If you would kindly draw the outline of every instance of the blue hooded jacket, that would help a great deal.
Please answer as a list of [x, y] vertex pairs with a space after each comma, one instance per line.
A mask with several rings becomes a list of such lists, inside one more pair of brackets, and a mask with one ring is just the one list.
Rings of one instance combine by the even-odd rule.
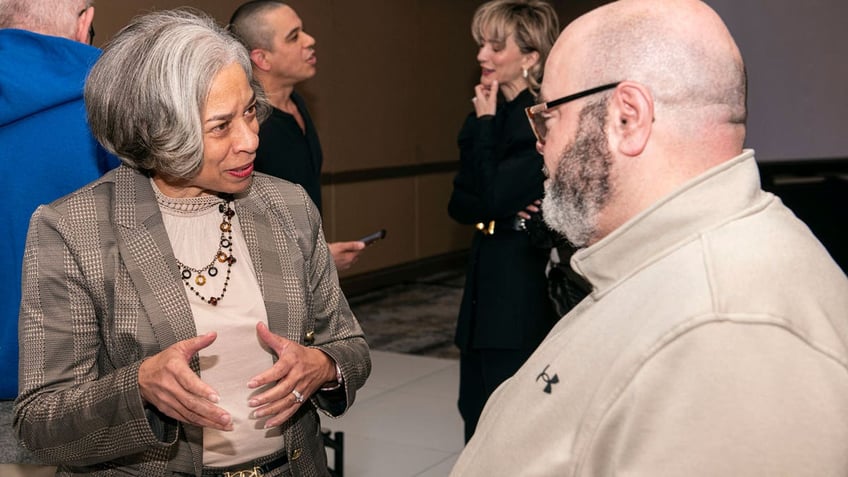
[[38, 205], [48, 203], [87, 184], [118, 164], [118, 160], [101, 148], [88, 129], [83, 99], [83, 88], [86, 76], [100, 54], [99, 49], [72, 40], [13, 29], [0, 29], [0, 164], [5, 172], [0, 175], [0, 194], [5, 212], [0, 230], [0, 269], [2, 273], [2, 289], [7, 296], [0, 304], [0, 399], [11, 399], [17, 396], [18, 354], [17, 330], [21, 291], [22, 259], [30, 217]]

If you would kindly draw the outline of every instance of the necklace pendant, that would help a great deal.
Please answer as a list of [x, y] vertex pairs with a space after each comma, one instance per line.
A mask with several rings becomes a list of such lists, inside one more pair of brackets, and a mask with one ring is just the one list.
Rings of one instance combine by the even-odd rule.
[[[226, 203], [220, 204], [218, 209], [223, 215], [223, 220], [219, 227], [221, 231], [218, 250], [208, 265], [199, 269], [192, 268], [177, 260], [181, 277], [184, 281], [186, 287], [197, 296], [200, 300], [216, 307], [218, 302], [224, 298], [230, 278], [232, 266], [237, 262], [232, 254], [225, 253], [225, 249], [231, 251], [233, 246], [232, 236], [226, 236], [233, 229], [230, 221], [236, 213], [229, 206], [230, 198]], [[223, 281], [222, 291], [219, 296], [208, 298], [202, 294], [194, 286], [200, 287], [205, 285], [207, 281], [206, 275], [213, 277], [218, 276], [219, 270], [216, 266], [216, 261], [222, 264], [227, 264], [226, 276]], [[190, 281], [194, 275], [193, 286]]]

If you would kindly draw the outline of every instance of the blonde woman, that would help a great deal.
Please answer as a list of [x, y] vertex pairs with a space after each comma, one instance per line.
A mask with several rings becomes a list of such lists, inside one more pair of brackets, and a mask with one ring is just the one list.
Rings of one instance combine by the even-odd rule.
[[536, 102], [535, 92], [541, 80], [545, 59], [559, 32], [557, 16], [549, 4], [536, 0], [496, 0], [480, 5], [473, 18], [471, 32], [479, 47], [477, 58], [480, 69], [480, 81], [473, 90], [473, 108], [459, 134], [460, 164], [449, 206], [449, 213], [456, 221], [479, 228], [473, 239], [464, 292], [457, 324], [456, 343], [461, 352], [459, 408], [465, 423], [465, 439], [470, 439], [483, 406], [493, 390], [520, 367], [558, 319], [547, 296], [545, 269], [551, 250], [534, 246], [516, 214], [543, 196], [542, 157], [536, 152], [534, 135], [526, 119], [524, 109]]

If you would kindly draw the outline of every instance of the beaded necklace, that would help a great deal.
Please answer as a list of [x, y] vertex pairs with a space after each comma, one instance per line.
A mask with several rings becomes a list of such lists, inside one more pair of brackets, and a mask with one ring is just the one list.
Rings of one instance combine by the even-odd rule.
[[[202, 268], [198, 269], [186, 265], [177, 259], [177, 263], [181, 270], [181, 276], [186, 286], [198, 297], [205, 302], [215, 306], [225, 297], [232, 267], [237, 261], [232, 252], [232, 219], [236, 213], [230, 206], [233, 197], [227, 196], [224, 203], [219, 204], [218, 208], [222, 215], [222, 221], [219, 227], [221, 232], [218, 248], [209, 264]], [[195, 286], [202, 287], [207, 283], [206, 275], [213, 277], [218, 274], [217, 263], [227, 264], [226, 276], [220, 296], [206, 298]]]

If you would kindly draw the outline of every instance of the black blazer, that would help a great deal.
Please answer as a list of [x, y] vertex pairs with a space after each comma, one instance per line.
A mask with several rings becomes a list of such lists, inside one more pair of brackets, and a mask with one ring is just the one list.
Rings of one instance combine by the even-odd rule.
[[[462, 351], [477, 348], [525, 349], [536, 347], [558, 319], [548, 299], [545, 269], [551, 249], [532, 246], [527, 232], [496, 228], [494, 235], [475, 234], [472, 242], [465, 287], [457, 325], [456, 343]], [[543, 196], [543, 160], [535, 148], [535, 139], [523, 110], [535, 101], [528, 89], [509, 102], [500, 102], [495, 115], [478, 119], [473, 113], [468, 116], [459, 135], [460, 169], [454, 181], [454, 187], [448, 208], [450, 216], [460, 223], [471, 225], [492, 220], [510, 220], [529, 204]]]

